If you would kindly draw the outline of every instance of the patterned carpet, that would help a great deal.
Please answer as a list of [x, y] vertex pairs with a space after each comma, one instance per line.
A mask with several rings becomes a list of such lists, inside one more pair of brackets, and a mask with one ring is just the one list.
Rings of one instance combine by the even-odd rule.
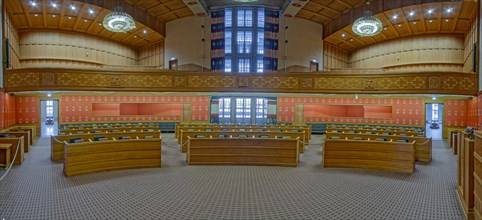
[[170, 147], [163, 145], [162, 168], [141, 169], [107, 172], [67, 178], [63, 176], [61, 163], [53, 163], [50, 159], [50, 138], [44, 137], [40, 138], [22, 165], [14, 167], [4, 181], [0, 182], [0, 219], [186, 219], [438, 219], [464, 219], [456, 194], [456, 159], [444, 141], [434, 141], [433, 162], [427, 165], [417, 164], [415, 173], [411, 175], [391, 172], [354, 169], [321, 168], [321, 136], [315, 135], [297, 167], [227, 166], [188, 166], [185, 161], [185, 155], [179, 152], [172, 134], [163, 134], [164, 139]]

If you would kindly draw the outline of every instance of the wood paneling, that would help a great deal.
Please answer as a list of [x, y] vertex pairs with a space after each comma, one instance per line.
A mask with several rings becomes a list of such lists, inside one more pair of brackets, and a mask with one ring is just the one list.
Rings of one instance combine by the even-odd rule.
[[450, 69], [454, 69], [461, 71], [463, 66], [464, 42], [463, 37], [450, 35], [424, 35], [420, 36], [415, 36], [382, 42], [358, 50], [350, 55], [350, 67], [355, 68], [370, 68], [399, 69], [410, 70], [412, 66], [418, 70], [428, 67], [426, 65], [434, 71], [447, 71]]
[[348, 68], [349, 66], [349, 53], [340, 48], [329, 43], [325, 42], [324, 41], [323, 48], [324, 46], [323, 53], [323, 71], [329, 71], [333, 69]]
[[[462, 36], [468, 31], [476, 14], [477, 5], [476, 1], [427, 1], [413, 1], [391, 0], [374, 0], [368, 8], [382, 23], [384, 28], [381, 34], [371, 37], [361, 37], [355, 34], [352, 30], [352, 25], [355, 20], [363, 15], [364, 5], [360, 4], [352, 9], [348, 9], [340, 15], [331, 15], [326, 11], [315, 7], [312, 0], [303, 8], [297, 16], [324, 24], [324, 40], [348, 51], [355, 51], [360, 48], [376, 43], [390, 39], [415, 35], [432, 34], [456, 34]], [[326, 5], [329, 1], [323, 1], [318, 4], [329, 7], [331, 4]], [[317, 15], [325, 16], [326, 18], [320, 20], [312, 18], [321, 17]], [[331, 2], [335, 5], [342, 1]], [[448, 8], [452, 8], [450, 12], [446, 12]], [[331, 22], [325, 23], [328, 19]], [[431, 13], [427, 12], [431, 9]], [[304, 13], [308, 11], [312, 13]], [[410, 15], [412, 11], [414, 15]]]
[[260, 75], [255, 73], [247, 74], [233, 73], [229, 74], [209, 72], [190, 72], [148, 71], [137, 72], [127, 71], [110, 71], [97, 69], [91, 70], [57, 69], [29, 68], [31, 69], [8, 70], [5, 74], [5, 84], [8, 91], [64, 90], [77, 91], [142, 91], [177, 92], [187, 91], [192, 92], [266, 92], [317, 93], [400, 94], [450, 94], [475, 95], [477, 88], [477, 79], [475, 74], [468, 74], [457, 72], [380, 72], [334, 71], [330, 73], [291, 73], [287, 74], [275, 73], [267, 73]]
[[[41, 28], [60, 29], [69, 31], [80, 32], [102, 37], [127, 44], [134, 47], [141, 47], [160, 40], [164, 38], [165, 30], [165, 24], [168, 20], [164, 18], [175, 16], [173, 17], [176, 18], [193, 15], [187, 6], [180, 0], [169, 0], [165, 3], [161, 3], [157, 1], [151, 0], [150, 1], [168, 10], [163, 13], [152, 15], [157, 12], [140, 7], [143, 4], [123, 3], [124, 8], [136, 21], [136, 29], [126, 33], [116, 33], [106, 30], [102, 25], [104, 17], [108, 14], [118, 5], [117, 1], [107, 0], [90, 0], [86, 3], [85, 1], [63, 0], [55, 1], [57, 8], [52, 7], [52, 2], [47, 0], [37, 1], [35, 7], [30, 3], [34, 1], [20, 0], [10, 0], [5, 2], [5, 9], [12, 14], [13, 22], [18, 29], [23, 30], [28, 30]], [[177, 9], [166, 8], [166, 5], [174, 2]], [[70, 6], [76, 6], [73, 11]], [[162, 17], [165, 13], [168, 17]], [[174, 9], [176, 12], [172, 13]]]
[[9, 56], [8, 60], [9, 64], [10, 65], [8, 69], [16, 69], [20, 68], [20, 63], [19, 58], [20, 54], [19, 43], [19, 34], [18, 30], [14, 24], [12, 20], [12, 16], [10, 11], [4, 10], [5, 18], [4, 22], [5, 38], [8, 39], [8, 44], [9, 42], [8, 48], [5, 50], [8, 50]]
[[473, 19], [471, 23], [471, 24], [470, 28], [465, 36], [464, 43], [464, 52], [463, 59], [464, 63], [463, 70], [465, 72], [476, 72], [473, 68], [474, 45], [475, 44], [477, 43], [477, 20], [479, 19]]
[[137, 65], [137, 50], [119, 43], [94, 36], [76, 33], [53, 31], [39, 31], [20, 32], [20, 59], [22, 67], [43, 66], [73, 66], [100, 67], [103, 65]]
[[146, 66], [153, 66], [156, 68], [163, 69], [164, 67], [164, 42], [163, 40], [144, 47], [139, 48], [139, 65]]

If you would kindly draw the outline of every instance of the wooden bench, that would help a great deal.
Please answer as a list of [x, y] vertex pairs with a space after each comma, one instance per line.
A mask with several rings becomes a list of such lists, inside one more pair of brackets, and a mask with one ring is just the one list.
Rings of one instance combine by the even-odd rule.
[[67, 135], [63, 135], [51, 136], [51, 159], [54, 161], [64, 160], [64, 147], [63, 142], [69, 142], [73, 138], [79, 138], [86, 142], [90, 140], [94, 142], [96, 137], [104, 137], [108, 139], [108, 140], [112, 140], [121, 136], [129, 136], [134, 140], [137, 136], [139, 139], [143, 139], [147, 137], [157, 138], [161, 138], [160, 131], [155, 132], [123, 132], [105, 133], [81, 134]]
[[226, 164], [247, 165], [262, 165], [285, 166], [297, 166], [299, 159], [298, 149], [299, 147], [299, 143], [297, 139], [287, 139], [257, 138], [253, 139], [217, 138], [199, 138], [193, 139], [189, 138], [188, 142], [187, 159], [188, 164], [193, 165], [222, 165]]
[[17, 151], [17, 147], [18, 149], [18, 153], [14, 161], [12, 162], [16, 165], [21, 165], [24, 159], [24, 137], [22, 136], [20, 137], [16, 137], [0, 138], [0, 143], [3, 144], [11, 144], [12, 146], [10, 150], [11, 156], [10, 154], [10, 159], [12, 159], [13, 161], [14, 156]]
[[160, 131], [159, 129], [147, 128], [105, 128], [95, 129], [91, 128], [93, 129], [85, 129], [73, 130], [69, 130], [59, 131], [59, 135], [71, 135], [89, 133], [98, 133], [117, 132], [133, 132], [152, 131]]
[[250, 130], [265, 129], [269, 130], [270, 129], [284, 129], [303, 130], [307, 136], [307, 140], [311, 140], [311, 126], [303, 125], [305, 126], [297, 125], [248, 125], [226, 124], [180, 124], [176, 126], [175, 131], [176, 139], [180, 140], [179, 139], [181, 134], [181, 130], [196, 131], [205, 131], [205, 129], [210, 129], [213, 131], [222, 131], [222, 129], [232, 130], [236, 131], [240, 129]]
[[415, 136], [425, 137], [425, 133], [421, 132], [400, 131], [390, 131], [382, 130], [364, 129], [327, 129], [326, 133], [327, 132], [336, 133], [337, 130], [339, 134], [340, 133], [350, 133], [354, 132], [357, 133], [361, 133], [372, 132], [378, 134], [400, 135]]
[[0, 145], [0, 166], [7, 168], [8, 168], [10, 164], [12, 159], [11, 156], [11, 148], [12, 144], [7, 144], [3, 143], [1, 144]]
[[183, 144], [181, 147], [181, 152], [186, 153], [187, 151], [187, 147], [186, 143], [189, 137], [196, 138], [200, 137], [203, 138], [217, 138], [221, 135], [225, 135], [226, 138], [240, 138], [244, 139], [261, 138], [291, 138], [295, 139], [298, 138], [301, 142], [299, 149], [299, 153], [304, 153], [305, 141], [305, 132], [283, 132], [249, 131], [201, 131], [203, 132], [195, 131], [182, 131], [181, 140]]
[[18, 138], [23, 137], [24, 139], [23, 144], [24, 144], [23, 148], [24, 152], [29, 152], [30, 150], [30, 145], [31, 147], [29, 140], [28, 142], [30, 132], [26, 131], [22, 132], [0, 132], [0, 135], [8, 135], [12, 137]]
[[94, 142], [70, 143], [64, 142], [64, 150], [65, 154], [64, 165], [64, 174], [67, 176], [72, 176], [106, 171], [126, 169], [142, 168], [161, 167], [161, 138], [156, 138], [154, 139], [141, 139], [98, 141]]
[[394, 143], [395, 142], [411, 142], [416, 141], [415, 148], [415, 159], [420, 162], [427, 163], [431, 162], [432, 142], [432, 138], [419, 137], [415, 136], [398, 136], [392, 135], [370, 134], [358, 134], [340, 133], [336, 133], [326, 132], [326, 139], [330, 139], [333, 137], [338, 137], [341, 139], [359, 139], [366, 140], [371, 139], [369, 140], [374, 140], [378, 138], [385, 138], [388, 140], [392, 139]]
[[32, 145], [35, 141], [38, 135], [38, 133], [36, 131], [35, 125], [31, 126], [23, 125], [16, 125], [9, 129], [9, 131], [30, 131], [30, 144]]
[[408, 173], [413, 173], [415, 168], [415, 141], [408, 143], [385, 141], [352, 140], [339, 139], [338, 140], [327, 139], [323, 148], [323, 159], [322, 163], [324, 167], [353, 168], [360, 168], [384, 170]]
[[100, 129], [104, 128], [108, 129], [115, 128], [120, 128], [124, 129], [133, 128], [145, 128], [158, 129], [158, 125], [156, 124], [142, 125], [138, 125], [116, 124], [113, 124], [109, 125], [78, 125], [76, 126], [72, 125], [64, 126], [60, 129], [58, 130], [67, 131], [79, 130], [88, 129]]

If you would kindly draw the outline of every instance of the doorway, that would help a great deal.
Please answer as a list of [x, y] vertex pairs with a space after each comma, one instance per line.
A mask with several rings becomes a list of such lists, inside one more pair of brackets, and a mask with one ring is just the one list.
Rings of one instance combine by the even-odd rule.
[[44, 136], [57, 135], [58, 133], [58, 100], [41, 100], [40, 104], [41, 110], [41, 135]]
[[442, 116], [443, 110], [443, 104], [441, 103], [427, 103], [426, 106], [426, 137], [430, 138], [430, 137], [434, 140], [441, 140], [442, 138], [443, 124], [442, 125], [443, 114]]

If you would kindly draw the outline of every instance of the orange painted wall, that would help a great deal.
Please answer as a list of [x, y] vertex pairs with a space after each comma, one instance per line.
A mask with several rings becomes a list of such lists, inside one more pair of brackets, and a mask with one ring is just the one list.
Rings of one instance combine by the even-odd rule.
[[385, 124], [416, 125], [424, 125], [424, 104], [423, 99], [419, 98], [362, 98], [358, 99], [352, 98], [333, 98], [311, 97], [278, 97], [278, 122], [294, 122], [295, 118], [295, 104], [312, 105], [329, 104], [334, 105], [338, 104], [345, 105], [355, 104], [362, 105], [392, 106], [393, 115], [391, 119], [360, 118], [346, 117], [321, 117], [311, 118], [304, 122], [311, 123], [362, 123]]
[[15, 107], [14, 107], [16, 114], [16, 123], [19, 124], [26, 124], [37, 123], [38, 121], [39, 116], [40, 112], [39, 105], [40, 105], [39, 98], [35, 96], [17, 96], [19, 97], [15, 97]]
[[475, 97], [467, 101], [467, 126], [469, 126], [477, 128], [479, 124], [478, 106], [479, 104], [478, 99], [482, 97]]
[[107, 96], [77, 95], [65, 95], [60, 97], [60, 107], [59, 111], [60, 117], [60, 123], [84, 122], [97, 121], [179, 121], [182, 119], [178, 112], [173, 115], [161, 116], [155, 115], [119, 116], [96, 116], [92, 114], [92, 103], [164, 103], [177, 104], [177, 107], [172, 110], [178, 111], [181, 105], [178, 104], [189, 103], [192, 107], [191, 120], [196, 121], [207, 121], [209, 113], [209, 96], [140, 96], [118, 95]]
[[1, 110], [0, 119], [0, 127], [8, 127], [8, 126], [16, 124], [15, 100], [15, 97], [1, 91], [0, 92], [0, 106], [2, 106]]
[[[456, 127], [458, 126], [463, 127], [467, 126], [467, 119], [470, 118], [472, 119], [474, 117], [467, 117], [468, 115], [467, 111], [468, 101], [466, 100], [447, 100], [444, 102], [443, 111], [443, 124], [446, 126], [452, 127]], [[473, 104], [470, 105], [473, 106]]]

